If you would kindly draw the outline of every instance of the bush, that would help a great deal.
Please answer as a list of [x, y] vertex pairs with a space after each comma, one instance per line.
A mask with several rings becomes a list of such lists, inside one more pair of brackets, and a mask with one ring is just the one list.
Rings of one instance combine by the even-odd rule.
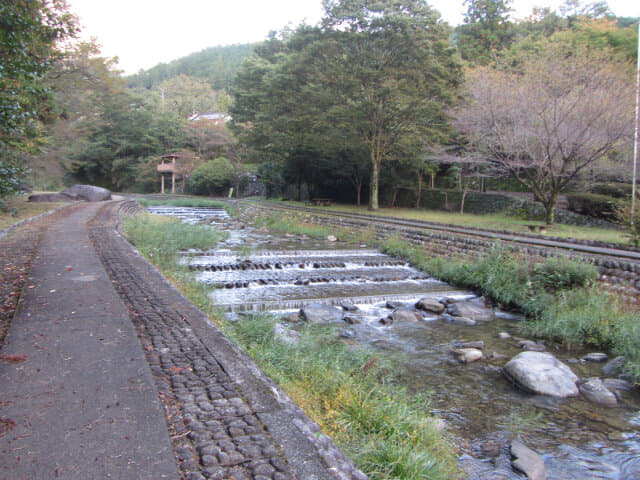
[[616, 211], [622, 203], [620, 199], [605, 195], [586, 193], [576, 193], [567, 195], [569, 206], [569, 210], [587, 216], [612, 221], [616, 221]]
[[591, 189], [592, 193], [602, 195], [608, 196], [620, 199], [627, 199], [631, 197], [632, 191], [632, 184], [608, 183], [599, 183], [593, 185]]
[[188, 184], [188, 189], [190, 193], [201, 195], [208, 195], [212, 196], [226, 193], [226, 190], [232, 186], [235, 178], [235, 170], [230, 161], [223, 157], [220, 157], [214, 160], [208, 161], [196, 168], [191, 175]]

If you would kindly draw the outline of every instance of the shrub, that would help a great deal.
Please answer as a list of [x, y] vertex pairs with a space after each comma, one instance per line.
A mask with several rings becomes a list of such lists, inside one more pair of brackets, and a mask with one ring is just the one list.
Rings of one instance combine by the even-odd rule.
[[208, 161], [196, 168], [191, 174], [188, 184], [188, 189], [191, 193], [201, 195], [219, 195], [225, 193], [226, 190], [232, 186], [235, 178], [235, 170], [230, 161], [223, 157], [220, 157], [214, 160]]
[[567, 196], [570, 211], [584, 215], [611, 221], [615, 221], [616, 217], [616, 211], [621, 204], [621, 200], [610, 196], [587, 193], [575, 193]]
[[632, 191], [632, 184], [608, 183], [599, 183], [593, 185], [591, 189], [592, 193], [602, 195], [608, 196], [620, 199], [627, 199], [631, 197]]

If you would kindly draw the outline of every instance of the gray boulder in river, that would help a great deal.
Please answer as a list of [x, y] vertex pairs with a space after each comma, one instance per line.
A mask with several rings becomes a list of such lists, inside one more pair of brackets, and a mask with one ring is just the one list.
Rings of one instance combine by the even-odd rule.
[[305, 321], [318, 324], [341, 322], [343, 321], [343, 310], [330, 305], [316, 303], [303, 307], [300, 311], [300, 317]]
[[579, 392], [576, 382], [578, 378], [569, 367], [561, 362], [549, 353], [528, 351], [517, 355], [507, 363], [503, 369], [504, 375], [519, 388], [529, 392], [563, 398], [577, 396]]

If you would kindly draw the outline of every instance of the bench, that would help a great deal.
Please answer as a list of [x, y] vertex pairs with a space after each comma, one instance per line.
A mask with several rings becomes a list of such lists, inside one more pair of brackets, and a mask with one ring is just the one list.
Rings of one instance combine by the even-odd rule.
[[333, 200], [329, 198], [313, 198], [312, 201], [313, 205], [318, 206], [329, 206], [333, 205]]
[[527, 228], [532, 232], [538, 232], [542, 234], [545, 234], [547, 231], [548, 226], [546, 225], [527, 225]]

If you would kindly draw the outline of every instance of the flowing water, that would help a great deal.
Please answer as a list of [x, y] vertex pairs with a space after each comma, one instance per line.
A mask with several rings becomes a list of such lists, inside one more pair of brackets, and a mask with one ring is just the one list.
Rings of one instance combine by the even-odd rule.
[[[357, 247], [299, 236], [274, 237], [230, 219], [222, 210], [155, 207], [153, 213], [178, 216], [189, 223], [206, 222], [229, 232], [229, 237], [212, 252], [185, 252], [183, 260], [193, 271], [196, 278], [212, 287], [210, 295], [214, 302], [227, 310], [231, 319], [241, 321], [241, 312], [261, 310], [285, 315], [311, 303], [321, 302], [337, 305], [345, 301], [356, 304], [358, 323], [335, 327], [340, 331], [348, 330], [351, 340], [369, 345], [382, 355], [393, 354], [399, 361], [398, 379], [415, 393], [429, 392], [430, 401], [424, 407], [439, 417], [460, 452], [460, 462], [468, 478], [482, 480], [524, 478], [511, 468], [507, 447], [515, 435], [520, 435], [528, 445], [543, 456], [550, 479], [640, 479], [640, 396], [637, 391], [622, 392], [618, 408], [601, 407], [588, 402], [581, 397], [562, 401], [549, 397], [532, 395], [516, 389], [502, 375], [501, 368], [508, 360], [522, 351], [516, 339], [500, 339], [497, 333], [506, 332], [517, 338], [520, 317], [495, 311], [493, 320], [472, 326], [461, 326], [429, 316], [419, 323], [398, 323], [383, 325], [379, 322], [394, 310], [387, 308], [387, 300], [411, 306], [422, 297], [460, 299], [475, 297], [472, 292], [459, 290], [425, 275], [405, 263], [362, 245]], [[569, 351], [550, 348], [550, 352], [569, 365], [579, 377], [601, 376], [602, 364], [578, 361], [587, 351]], [[469, 364], [460, 364], [452, 354], [452, 348], [460, 343], [482, 341], [486, 360]]]

